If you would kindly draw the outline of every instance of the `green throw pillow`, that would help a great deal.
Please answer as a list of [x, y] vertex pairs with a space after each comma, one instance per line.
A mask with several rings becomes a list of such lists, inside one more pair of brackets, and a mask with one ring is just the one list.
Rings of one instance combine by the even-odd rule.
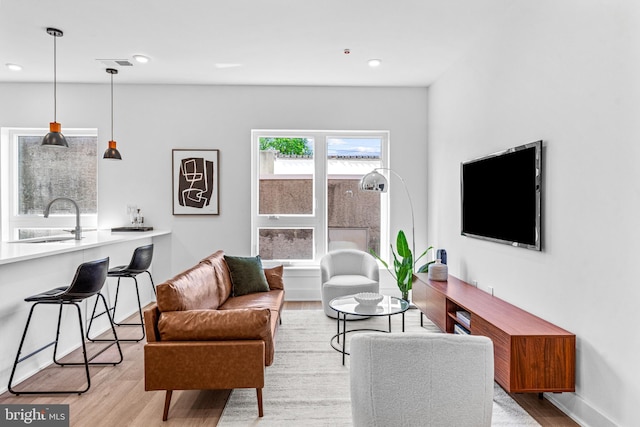
[[260, 256], [252, 257], [238, 257], [225, 255], [224, 258], [229, 268], [233, 289], [233, 296], [240, 296], [252, 293], [269, 291], [269, 286], [262, 267]]

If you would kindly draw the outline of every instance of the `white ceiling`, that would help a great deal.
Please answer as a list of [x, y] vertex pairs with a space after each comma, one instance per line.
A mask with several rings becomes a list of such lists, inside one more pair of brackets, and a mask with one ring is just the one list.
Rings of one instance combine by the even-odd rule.
[[[481, 38], [502, 24], [513, 0], [109, 0], [0, 0], [0, 82], [51, 82], [53, 78], [53, 37], [45, 33], [48, 26], [64, 31], [64, 36], [57, 39], [57, 77], [59, 82], [108, 83], [107, 66], [96, 59], [128, 59], [135, 64], [130, 67], [114, 67], [120, 70], [114, 81], [118, 83], [278, 85], [428, 86]], [[152, 60], [147, 64], [138, 64], [131, 58], [135, 54], [144, 54]], [[377, 68], [368, 68], [367, 59], [380, 58], [383, 64]], [[7, 70], [6, 63], [20, 64], [24, 69], [18, 72]], [[221, 63], [243, 64], [233, 68], [216, 68]], [[350, 55], [343, 54], [344, 49], [350, 49]]]

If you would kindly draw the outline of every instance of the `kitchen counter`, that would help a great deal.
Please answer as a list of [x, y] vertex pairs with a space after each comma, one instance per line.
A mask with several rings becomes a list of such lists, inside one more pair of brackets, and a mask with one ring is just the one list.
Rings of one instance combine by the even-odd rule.
[[[100, 231], [86, 231], [80, 241], [70, 240], [43, 243], [5, 242], [0, 243], [0, 287], [3, 296], [0, 300], [0, 335], [2, 342], [0, 349], [0, 393], [5, 391], [11, 369], [32, 304], [25, 302], [25, 298], [57, 287], [69, 286], [80, 263], [109, 257], [109, 266], [127, 265], [136, 247], [153, 243], [154, 250], [151, 275], [158, 284], [164, 281], [171, 275], [171, 232], [167, 230], [155, 230], [144, 232], [116, 232]], [[29, 345], [34, 348], [53, 340], [51, 325], [57, 324], [58, 310], [38, 309], [38, 313], [33, 317], [29, 335]], [[58, 354], [67, 354], [80, 346], [78, 323], [74, 313], [70, 312], [62, 317], [61, 341], [58, 347]], [[118, 300], [117, 320], [121, 321], [138, 310], [136, 288], [126, 281], [126, 285], [121, 287]], [[36, 355], [17, 369], [15, 382], [19, 382], [51, 364], [51, 352], [44, 352]], [[145, 274], [137, 280], [145, 282], [139, 287], [139, 297], [143, 307], [156, 298]], [[113, 304], [117, 279], [106, 279], [101, 292]], [[92, 330], [97, 334], [110, 329], [105, 317], [95, 321]], [[93, 301], [80, 303], [85, 321], [90, 315]]]
[[155, 230], [143, 232], [112, 232], [108, 230], [97, 230], [83, 233], [83, 238], [79, 241], [73, 240], [67, 240], [56, 242], [37, 243], [15, 242], [0, 242], [0, 265], [29, 260], [60, 254], [72, 252], [119, 243], [160, 236], [170, 234], [170, 230]]

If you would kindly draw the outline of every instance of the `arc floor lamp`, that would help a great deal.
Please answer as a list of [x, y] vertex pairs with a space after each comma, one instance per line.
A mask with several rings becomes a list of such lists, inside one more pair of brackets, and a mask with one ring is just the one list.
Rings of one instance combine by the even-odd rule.
[[377, 168], [363, 176], [358, 187], [361, 191], [365, 191], [382, 193], [386, 193], [389, 187], [389, 183], [386, 177], [377, 171], [388, 171], [396, 176], [402, 183], [407, 195], [410, 205], [412, 228], [412, 253], [414, 257], [417, 256], [415, 250], [415, 227], [413, 203], [405, 181], [397, 172], [389, 168]]

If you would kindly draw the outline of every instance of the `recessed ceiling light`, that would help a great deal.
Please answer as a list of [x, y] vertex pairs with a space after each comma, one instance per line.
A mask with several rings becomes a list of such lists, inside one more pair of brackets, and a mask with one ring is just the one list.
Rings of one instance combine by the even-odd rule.
[[371, 67], [375, 67], [373, 68], [380, 66], [382, 61], [379, 59], [371, 59], [368, 61], [368, 65]]
[[235, 63], [217, 63], [216, 62], [215, 67], [219, 69], [232, 68], [241, 67], [242, 65], [243, 64]]
[[7, 63], [6, 66], [9, 69], [13, 71], [21, 71], [23, 67], [17, 64]]
[[148, 63], [150, 59], [147, 57], [143, 55], [133, 55], [133, 57], [137, 62], [142, 63]]

